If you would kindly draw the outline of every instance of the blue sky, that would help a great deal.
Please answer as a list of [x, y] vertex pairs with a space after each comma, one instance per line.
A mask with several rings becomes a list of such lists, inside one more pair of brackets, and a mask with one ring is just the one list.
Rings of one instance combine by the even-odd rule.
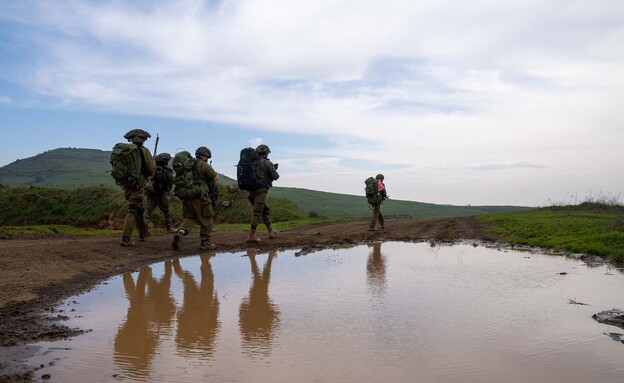
[[467, 205], [504, 204], [536, 206], [600, 196], [624, 198], [624, 3], [618, 0], [470, 0], [378, 0], [94, 1], [0, 1], [0, 166], [58, 147], [109, 149], [130, 129], [141, 128], [161, 137], [158, 151], [190, 150], [205, 144], [212, 150], [215, 170], [233, 177], [240, 148], [268, 143], [282, 176], [276, 185], [362, 195], [365, 177], [384, 172], [390, 198], [445, 204]]

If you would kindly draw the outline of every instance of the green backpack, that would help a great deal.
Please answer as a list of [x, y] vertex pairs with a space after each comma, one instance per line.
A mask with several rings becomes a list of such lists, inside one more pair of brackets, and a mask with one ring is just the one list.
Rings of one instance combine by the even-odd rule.
[[145, 177], [142, 171], [142, 153], [137, 145], [130, 143], [118, 143], [113, 148], [110, 162], [112, 166], [111, 174], [118, 186], [133, 188], [139, 188], [144, 186], [145, 182]]
[[203, 195], [206, 187], [202, 188], [203, 183], [199, 181], [199, 176], [197, 173], [197, 160], [187, 151], [182, 151], [174, 155], [172, 166], [175, 172], [174, 189], [175, 195], [182, 200], [187, 200], [199, 198]]
[[364, 181], [365, 183], [365, 191], [368, 203], [370, 204], [374, 204], [378, 203], [380, 198], [378, 190], [378, 184], [377, 180], [373, 177], [369, 177]]

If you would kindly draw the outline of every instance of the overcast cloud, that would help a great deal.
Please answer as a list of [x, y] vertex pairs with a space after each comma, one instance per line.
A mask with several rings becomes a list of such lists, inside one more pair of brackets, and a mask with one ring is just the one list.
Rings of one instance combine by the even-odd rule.
[[[572, 196], [624, 193], [624, 5], [621, 1], [519, 0], [494, 1], [334, 0], [295, 1], [279, 0], [196, 1], [21, 1], [0, 3], [1, 72], [0, 111], [29, 108], [144, 116], [211, 122], [223, 137], [240, 128], [248, 132], [249, 142], [262, 142], [264, 136], [282, 134], [290, 139], [272, 154], [279, 159], [282, 176], [278, 186], [292, 186], [361, 195], [364, 178], [383, 171], [392, 198], [438, 203], [538, 205]], [[309, 145], [313, 137], [322, 137], [324, 145]], [[120, 139], [115, 135], [104, 146], [104, 150]], [[3, 157], [0, 166], [17, 159]], [[68, 137], [66, 146], [80, 146]], [[3, 134], [12, 128], [4, 123]], [[227, 161], [235, 161], [236, 150]]]

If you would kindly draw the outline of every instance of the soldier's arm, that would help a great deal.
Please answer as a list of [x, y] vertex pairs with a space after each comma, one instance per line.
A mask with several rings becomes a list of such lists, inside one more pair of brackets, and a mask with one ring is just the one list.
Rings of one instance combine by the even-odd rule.
[[270, 179], [273, 181], [277, 180], [279, 178], [279, 174], [276, 169], [275, 165], [269, 160], [266, 160], [266, 165]]
[[156, 167], [155, 162], [149, 150], [145, 147], [141, 147], [141, 150], [143, 154], [144, 163], [144, 167], [146, 174], [146, 176], [151, 176], [155, 173]]
[[210, 180], [211, 179], [215, 181], [216, 183], [219, 179], [219, 176], [217, 172], [213, 169], [211, 165], [205, 162], [203, 162], [201, 166], [201, 170], [202, 174], [206, 180]]

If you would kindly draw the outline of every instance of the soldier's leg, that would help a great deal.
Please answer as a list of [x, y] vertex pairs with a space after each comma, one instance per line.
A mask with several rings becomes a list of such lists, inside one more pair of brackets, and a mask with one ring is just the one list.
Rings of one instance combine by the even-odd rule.
[[385, 228], [385, 221], [381, 211], [379, 211], [378, 215], [378, 219], [382, 229]]
[[156, 195], [152, 194], [147, 194], [146, 197], [146, 201], [144, 211], [144, 219], [147, 224], [149, 224], [152, 212], [156, 208], [157, 204]]
[[174, 249], [178, 249], [181, 241], [182, 237], [187, 235], [191, 232], [196, 220], [197, 216], [194, 209], [193, 200], [186, 200], [182, 201], [183, 205], [183, 220], [177, 232], [174, 236], [171, 244]]
[[379, 204], [374, 204], [373, 207], [373, 211], [369, 225], [369, 230], [375, 230], [375, 226], [377, 221], [378, 221], [379, 211], [380, 209]]
[[250, 223], [250, 231], [249, 236], [247, 240], [248, 243], [256, 243], [261, 241], [256, 235], [257, 227], [261, 220], [263, 205], [262, 201], [261, 190], [257, 190], [249, 193], [248, 199], [253, 206], [252, 216]]
[[216, 247], [211, 241], [211, 237], [213, 229], [213, 225], [214, 213], [211, 202], [208, 198], [207, 200], [199, 200], [197, 208], [198, 210], [198, 219], [200, 223], [201, 228], [200, 233], [200, 249], [205, 250], [211, 250]]
[[169, 229], [170, 231], [172, 222], [170, 210], [169, 200], [166, 194], [162, 194], [159, 198], [159, 207], [163, 213], [164, 219], [164, 224], [167, 229], [168, 231]]

